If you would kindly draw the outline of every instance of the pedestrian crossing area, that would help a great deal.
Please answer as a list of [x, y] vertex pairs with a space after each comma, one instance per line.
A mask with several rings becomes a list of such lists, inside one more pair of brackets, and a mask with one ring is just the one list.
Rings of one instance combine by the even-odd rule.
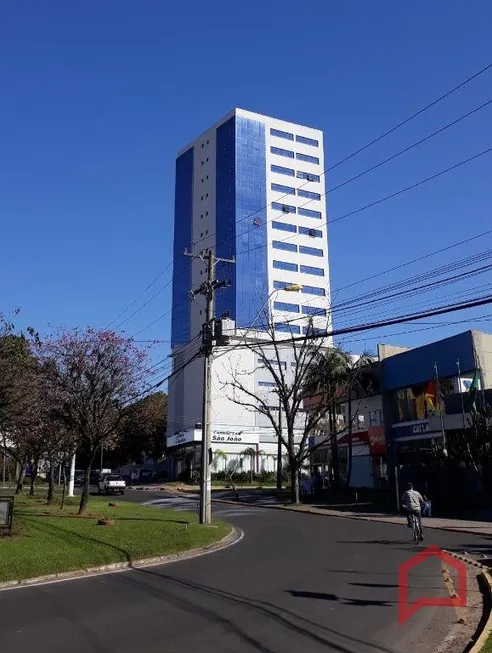
[[[184, 512], [199, 513], [199, 502], [198, 498], [178, 497], [161, 497], [163, 498], [153, 499], [148, 501], [143, 505], [151, 506], [163, 509]], [[220, 516], [220, 518], [245, 517], [243, 516], [266, 514], [267, 511], [259, 507], [244, 505], [246, 506], [235, 506], [228, 504], [213, 503], [213, 513]]]

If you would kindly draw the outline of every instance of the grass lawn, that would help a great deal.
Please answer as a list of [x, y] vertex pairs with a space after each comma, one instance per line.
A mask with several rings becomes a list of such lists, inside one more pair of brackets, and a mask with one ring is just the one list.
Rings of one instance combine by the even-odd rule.
[[[119, 502], [116, 498], [117, 507], [110, 508], [108, 498], [90, 497], [87, 513], [82, 517], [77, 517], [78, 499], [71, 499], [63, 511], [59, 511], [59, 503], [48, 507], [43, 497], [15, 497], [14, 518], [12, 536], [0, 536], [0, 581], [16, 580], [65, 571], [69, 571], [121, 561], [132, 561], [144, 558], [174, 553], [210, 544], [223, 538], [230, 532], [230, 526], [216, 521], [213, 527], [199, 526], [197, 516], [192, 514], [158, 509], [128, 502]], [[101, 517], [114, 520], [114, 526], [100, 526], [96, 523]]]
[[480, 653], [492, 653], [492, 635], [490, 635], [481, 650]]

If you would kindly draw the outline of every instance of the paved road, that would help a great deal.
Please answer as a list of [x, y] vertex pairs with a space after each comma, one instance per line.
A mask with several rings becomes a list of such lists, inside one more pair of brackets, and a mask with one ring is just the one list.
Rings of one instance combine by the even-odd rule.
[[[397, 626], [397, 566], [415, 552], [405, 529], [390, 525], [267, 510], [252, 506], [245, 507], [215, 504], [215, 512], [244, 529], [246, 537], [233, 547], [203, 557], [159, 567], [0, 593], [0, 639], [2, 653], [24, 653], [35, 645], [38, 653], [177, 653], [253, 653], [307, 653], [322, 651], [342, 653], [384, 653], [413, 650], [426, 651], [424, 646], [413, 644], [433, 618], [434, 641], [427, 640], [427, 650], [434, 650], [454, 615], [444, 609], [419, 611], [406, 625]], [[418, 594], [446, 595], [438, 563], [432, 560], [412, 575], [409, 589], [414, 599]], [[476, 537], [428, 531], [429, 543], [466, 550], [474, 546], [488, 546], [488, 542]], [[196, 507], [196, 500], [128, 492], [129, 498], [177, 509]]]

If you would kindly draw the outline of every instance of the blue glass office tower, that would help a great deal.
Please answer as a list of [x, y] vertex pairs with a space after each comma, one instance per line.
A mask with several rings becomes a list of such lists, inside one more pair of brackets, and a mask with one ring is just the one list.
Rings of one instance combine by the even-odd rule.
[[[216, 316], [227, 312], [239, 328], [262, 325], [257, 315], [267, 306], [278, 331], [304, 333], [309, 320], [314, 319], [322, 329], [329, 325], [329, 277], [322, 131], [239, 109], [235, 109], [180, 152], [176, 162], [173, 296], [172, 301], [172, 347], [186, 344], [199, 334], [204, 318], [204, 300], [201, 296], [191, 303], [188, 292], [204, 280], [205, 264], [199, 259], [192, 260], [182, 254], [186, 250], [196, 253], [213, 247], [218, 257], [236, 259], [235, 265], [222, 265], [217, 268], [217, 277], [231, 280], [231, 287], [216, 294]], [[293, 295], [283, 289], [290, 284], [302, 284], [302, 291]]]

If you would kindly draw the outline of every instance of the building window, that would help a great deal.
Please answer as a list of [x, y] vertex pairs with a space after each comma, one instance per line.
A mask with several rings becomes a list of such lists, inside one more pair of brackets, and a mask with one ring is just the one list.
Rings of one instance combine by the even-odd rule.
[[324, 276], [324, 270], [320, 268], [313, 267], [304, 265], [300, 265], [300, 272], [303, 273], [318, 276]]
[[265, 363], [267, 363], [272, 367], [279, 368], [279, 367], [284, 370], [288, 369], [287, 368], [287, 363], [284, 361], [280, 361], [280, 362], [274, 359], [263, 359], [259, 358], [258, 360], [258, 364], [262, 365], [263, 368], [265, 368]]
[[309, 173], [302, 171], [297, 171], [296, 177], [300, 179], [304, 179], [313, 182], [319, 182], [320, 180], [320, 176]]
[[201, 182], [202, 183], [204, 183], [204, 179], [202, 177]]
[[284, 213], [296, 213], [296, 207], [291, 205], [288, 205], [276, 202], [272, 202], [271, 205], [272, 209], [281, 211]]
[[271, 183], [271, 190], [277, 192], [279, 192], [285, 194], [290, 194], [295, 195], [296, 191], [295, 188], [290, 187], [283, 185], [275, 183]]
[[298, 135], [296, 135], [296, 142], [312, 146], [317, 147], [319, 146], [319, 142], [317, 140], [310, 138]]
[[303, 285], [301, 292], [305, 294], [307, 294], [319, 296], [325, 296], [326, 292], [324, 288], [309, 286]]
[[307, 155], [300, 153], [296, 153], [296, 159], [302, 161], [311, 163], [317, 165], [319, 165], [319, 158], [313, 156]]
[[205, 214], [207, 217], [209, 214], [209, 213], [207, 210]]
[[294, 158], [294, 152], [289, 150], [272, 146], [270, 148], [271, 153], [277, 155], [285, 157], [292, 159]]
[[300, 188], [297, 192], [298, 196], [301, 197], [316, 200], [320, 200], [322, 196], [318, 193], [313, 192], [304, 190]]
[[274, 309], [281, 311], [293, 312], [298, 313], [300, 312], [299, 305], [291, 303], [277, 301], [275, 302], [274, 303]]
[[297, 245], [294, 244], [281, 241], [273, 241], [271, 246], [275, 249], [283, 250], [284, 251], [297, 252]]
[[289, 271], [293, 271], [297, 272], [298, 270], [298, 265], [296, 264], [283, 261], [278, 261], [274, 260], [273, 263], [273, 268], [275, 269], [279, 269]]
[[202, 220], [204, 217], [204, 216], [202, 213], [200, 217]]
[[206, 175], [206, 179], [208, 180], [209, 179], [209, 175]]
[[321, 230], [299, 226], [299, 234], [304, 235], [306, 235], [315, 238], [320, 238], [324, 235], [323, 234]]
[[274, 128], [270, 128], [270, 135], [285, 139], [287, 140], [294, 141], [294, 135], [291, 133], [283, 131]]
[[291, 282], [279, 281], [274, 281], [273, 284], [274, 289], [279, 289], [281, 290], [288, 286], [295, 285]]
[[276, 323], [274, 327], [276, 331], [281, 332], [295, 334], [300, 334], [300, 327], [296, 325], [285, 323]]
[[207, 192], [205, 197], [208, 198], [209, 196], [209, 195]]
[[288, 168], [276, 165], [271, 165], [271, 170], [272, 172], [288, 176], [294, 177], [295, 175], [295, 170], [293, 169]]
[[293, 225], [281, 222], [276, 221], [272, 221], [272, 227], [273, 229], [285, 231], [295, 233], [297, 232], [297, 228], [296, 225]]
[[303, 334], [306, 335], [326, 335], [326, 329], [317, 328], [310, 326], [306, 327], [303, 327]]
[[302, 216], [319, 219], [323, 218], [322, 217], [322, 215], [320, 211], [318, 211], [307, 209], [299, 208], [298, 210], [298, 214]]
[[276, 387], [276, 383], [275, 382], [265, 381], [258, 381], [258, 386], [261, 387], [270, 387], [268, 388]]
[[302, 246], [299, 246], [299, 253], [305, 254], [313, 256], [322, 257], [323, 255], [323, 250], [321, 249], [310, 247], [304, 246], [300, 245]]
[[302, 306], [302, 313], [306, 315], [315, 316], [326, 316], [327, 313], [326, 309], [310, 306]]
[[381, 426], [382, 422], [381, 417], [381, 410], [375, 410], [369, 412], [370, 427], [372, 427]]
[[208, 234], [209, 232], [207, 228], [205, 231], [205, 234]]

